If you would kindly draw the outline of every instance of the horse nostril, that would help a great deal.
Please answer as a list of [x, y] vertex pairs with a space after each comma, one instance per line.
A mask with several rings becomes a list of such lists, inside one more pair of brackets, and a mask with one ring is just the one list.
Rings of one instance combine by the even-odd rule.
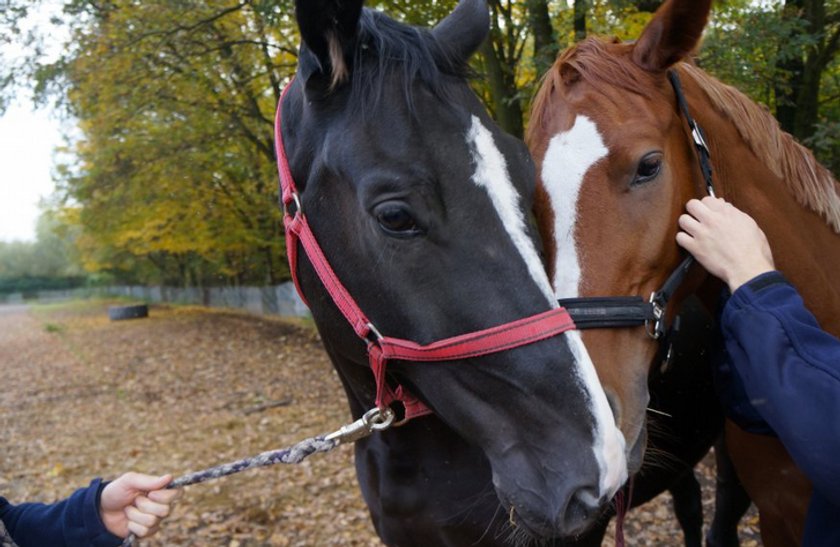
[[577, 535], [585, 531], [597, 518], [601, 513], [601, 508], [597, 494], [593, 488], [586, 487], [579, 489], [572, 494], [566, 507], [565, 513], [562, 516], [562, 528], [567, 535]]

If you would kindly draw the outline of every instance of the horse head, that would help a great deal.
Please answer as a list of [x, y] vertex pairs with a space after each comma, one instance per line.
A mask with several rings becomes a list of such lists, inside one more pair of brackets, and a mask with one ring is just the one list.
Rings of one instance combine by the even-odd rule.
[[[533, 165], [525, 144], [499, 130], [466, 82], [467, 61], [488, 33], [488, 13], [484, 1], [462, 0], [453, 13], [431, 30], [409, 27], [362, 7], [362, 1], [298, 0], [296, 16], [303, 40], [297, 74], [282, 102], [281, 134], [292, 176], [297, 182], [299, 201], [293, 207], [306, 218], [333, 271], [381, 335], [426, 344], [540, 314], [557, 306], [539, 255], [537, 235], [528, 221], [535, 189]], [[497, 496], [518, 525], [536, 537], [572, 536], [586, 529], [626, 480], [624, 443], [580, 336], [573, 331], [498, 353], [440, 363], [391, 362], [386, 378], [388, 385], [405, 387], [432, 409], [439, 420], [487, 455]], [[369, 367], [368, 349], [323, 286], [310, 259], [301, 254], [296, 273], [328, 352], [340, 376], [356, 418], [374, 405], [377, 389]]]
[[[678, 218], [689, 198], [702, 195], [704, 187], [687, 130], [666, 72], [695, 48], [708, 17], [710, 0], [670, 0], [657, 12], [635, 44], [589, 38], [559, 56], [535, 98], [527, 139], [537, 164], [538, 178], [537, 217], [546, 241], [546, 257], [557, 298], [637, 295], [646, 298], [661, 287], [683, 257], [675, 242]], [[641, 326], [634, 328], [586, 330], [582, 336], [603, 385], [614, 404], [613, 410], [627, 443], [626, 450], [631, 474], [640, 468], [646, 443], [646, 409], [648, 402], [648, 372], [658, 347]], [[680, 292], [699, 283], [692, 273]]]

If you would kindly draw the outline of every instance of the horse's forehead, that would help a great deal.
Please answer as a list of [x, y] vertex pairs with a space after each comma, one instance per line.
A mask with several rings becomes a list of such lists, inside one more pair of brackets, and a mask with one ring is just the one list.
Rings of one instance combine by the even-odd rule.
[[460, 157], [468, 158], [468, 149], [465, 137], [469, 129], [468, 116], [450, 109], [445, 117], [439, 114], [431, 115], [433, 106], [419, 107], [413, 114], [392, 100], [378, 102], [375, 108], [366, 110], [349, 110], [329, 124], [328, 129], [324, 130], [320, 156], [322, 161], [333, 170], [360, 175], [374, 167], [378, 168], [388, 166], [394, 169], [411, 165], [433, 169], [435, 164], [445, 161], [454, 162]]
[[347, 109], [347, 114], [342, 121], [341, 131], [352, 133], [363, 140], [351, 139], [343, 139], [349, 143], [357, 143], [374, 138], [385, 140], [390, 145], [399, 145], [401, 141], [418, 140], [424, 135], [434, 134], [436, 139], [461, 140], [468, 131], [475, 105], [458, 99], [458, 90], [454, 90], [449, 102], [419, 84], [407, 92], [388, 89], [381, 96], [367, 104]]
[[667, 135], [673, 119], [672, 107], [665, 102], [621, 89], [598, 89], [593, 87], [591, 91], [568, 103], [565, 107], [565, 113], [561, 126], [555, 129], [549, 137], [570, 131], [584, 118], [595, 127], [602, 143], [614, 154], [635, 156], [638, 147], [652, 146], [659, 147]]

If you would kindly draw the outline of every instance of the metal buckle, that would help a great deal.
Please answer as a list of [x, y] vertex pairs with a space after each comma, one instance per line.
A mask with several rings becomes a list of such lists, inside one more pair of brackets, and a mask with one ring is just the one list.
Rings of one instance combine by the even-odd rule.
[[710, 154], [708, 146], [704, 138], [702, 130], [696, 122], [692, 121], [691, 126], [691, 133], [694, 141], [697, 146], [702, 148], [707, 154]]
[[338, 444], [351, 443], [370, 435], [375, 431], [382, 431], [391, 427], [395, 417], [394, 411], [387, 407], [383, 409], [375, 408], [368, 411], [359, 419], [350, 424], [344, 425], [338, 430], [326, 436], [324, 440], [336, 440]]
[[[377, 343], [383, 339], [384, 337], [372, 323], [369, 322], [365, 325], [368, 329], [368, 334], [364, 337], [368, 344], [373, 344]], [[373, 335], [373, 339], [371, 339], [371, 334]]]
[[648, 336], [654, 340], [658, 340], [663, 334], [663, 322], [665, 314], [665, 310], [658, 301], [656, 292], [652, 292], [649, 299], [653, 315], [655, 321], [652, 330], [650, 325], [651, 321], [646, 319], [645, 324], [645, 329]]
[[289, 206], [292, 203], [284, 203], [283, 208], [285, 214], [292, 217], [302, 213], [302, 205], [299, 196], [297, 192], [292, 192], [291, 197], [295, 207], [294, 213], [291, 212]]
[[660, 365], [660, 373], [663, 374], [667, 372], [670, 367], [672, 361], [673, 355], [673, 343], [669, 343], [667, 351], [665, 356], [663, 360]]

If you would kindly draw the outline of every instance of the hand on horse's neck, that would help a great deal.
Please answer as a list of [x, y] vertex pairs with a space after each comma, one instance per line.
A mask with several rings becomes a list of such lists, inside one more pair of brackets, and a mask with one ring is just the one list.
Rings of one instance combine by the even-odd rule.
[[706, 114], [700, 122], [706, 133], [712, 155], [715, 188], [718, 195], [753, 217], [766, 234], [771, 245], [776, 266], [798, 289], [809, 307], [825, 329], [835, 335], [840, 335], [840, 288], [834, 280], [840, 265], [840, 237], [821, 216], [799, 204], [782, 179], [753, 154], [730, 121], [706, 108]]

